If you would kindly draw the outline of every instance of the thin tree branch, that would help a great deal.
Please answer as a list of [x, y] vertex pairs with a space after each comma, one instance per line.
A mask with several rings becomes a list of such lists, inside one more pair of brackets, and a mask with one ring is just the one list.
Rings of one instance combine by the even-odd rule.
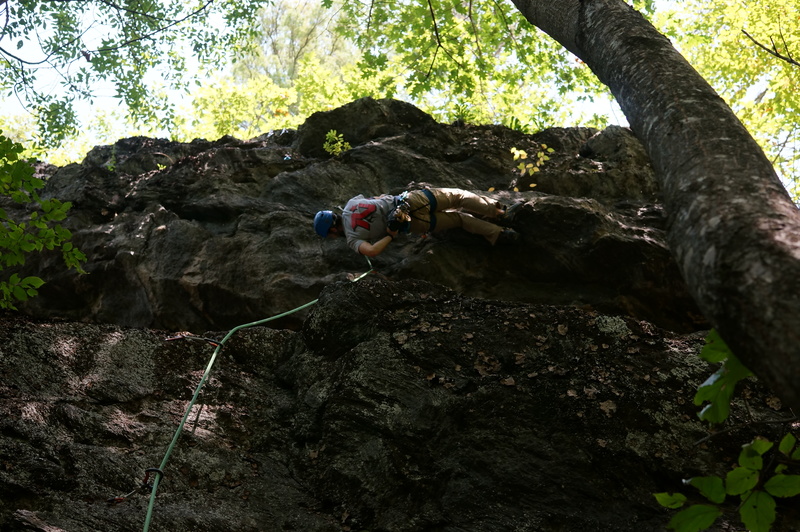
[[428, 71], [425, 78], [429, 78], [432, 74], [438, 52], [441, 47], [442, 46], [438, 45], [434, 51], [432, 60]]
[[8, 4], [8, 0], [2, 0], [3, 9], [5, 13], [5, 20], [3, 24], [3, 28], [0, 34], [0, 41], [5, 36], [5, 32], [10, 22], [10, 8]]
[[[216, 0], [208, 0], [204, 5], [180, 19], [173, 20], [168, 24], [158, 28], [149, 33], [124, 42], [116, 46], [89, 51], [82, 51], [81, 53], [85, 58], [90, 53], [100, 53], [118, 50], [136, 42], [149, 38], [191, 18], [208, 8]], [[26, 60], [8, 51], [8, 50], [0, 46], [0, 54], [12, 59], [23, 65], [34, 66], [38, 66], [48, 63], [52, 57], [61, 51], [72, 46], [77, 42], [90, 30], [91, 26], [82, 33], [64, 45], [52, 51], [39, 61], [32, 61]], [[126, 11], [130, 13], [143, 16], [147, 16], [146, 14], [137, 12], [130, 10], [121, 8], [112, 2], [104, 0], [99, 0], [100, 2], [117, 9]], [[53, 0], [61, 2], [68, 2], [73, 0]], [[155, 20], [164, 20], [154, 17], [149, 17]], [[3, 0], [6, 5], [8, 0]]]
[[[138, 11], [118, 4], [110, 0], [93, 0], [98, 3], [103, 4], [111, 8], [121, 12], [125, 12], [133, 15], [140, 16], [160, 21], [163, 21], [167, 19], [156, 17], [146, 12]], [[73, 3], [77, 0], [49, 0], [50, 2], [61, 3]]]
[[171, 21], [170, 23], [151, 32], [123, 42], [116, 46], [103, 48], [92, 51], [94, 53], [100, 53], [118, 50], [136, 42], [138, 42], [152, 37], [152, 36], [165, 31], [170, 28], [179, 24], [197, 15], [213, 4], [215, 0], [208, 0], [205, 4], [193, 12], [188, 14], [183, 18]]
[[[473, 15], [473, 0], [469, 0], [468, 15], [474, 36], [478, 60], [477, 61], [478, 68], [482, 70], [484, 61], [478, 28]], [[479, 75], [478, 82], [480, 87], [479, 94], [483, 97], [488, 108], [492, 108], [491, 102], [486, 92], [483, 77]]]
[[[25, 60], [9, 52], [0, 46], [0, 54], [2, 54], [13, 59], [23, 65], [36, 66], [49, 63], [51, 57], [52, 57], [61, 51], [72, 46], [82, 38], [92, 27], [94, 22], [79, 35], [62, 46], [53, 50], [49, 53], [40, 61], [31, 61]], [[41, 38], [37, 29], [36, 31], [37, 39], [41, 48], [42, 45]]]
[[764, 424], [779, 424], [792, 423], [798, 420], [798, 416], [793, 416], [783, 419], [758, 421], [756, 420], [735, 425], [719, 431], [710, 434], [702, 438], [694, 443], [695, 446], [705, 442], [717, 436], [736, 431], [740, 429], [749, 427], [753, 425]]
[[478, 35], [478, 29], [474, 19], [473, 12], [473, 0], [469, 0], [468, 11], [468, 15], [475, 39], [477, 54], [479, 59], [482, 59], [483, 55], [480, 42], [480, 39]]
[[797, 125], [795, 124], [792, 128], [790, 132], [788, 133], [783, 141], [779, 146], [774, 158], [773, 158], [771, 162], [774, 166], [777, 162], [781, 155], [783, 151], [786, 147], [789, 141], [793, 139], [794, 134], [797, 130]]
[[371, 1], [367, 18], [367, 25], [365, 35], [369, 35], [370, 30], [372, 21], [372, 16], [374, 5], [374, 1], [375, 0]]
[[770, 54], [777, 58], [796, 66], [800, 66], [800, 62], [795, 60], [789, 55], [785, 56], [779, 53], [774, 43], [771, 38], [773, 49], [771, 49], [766, 46], [758, 41], [747, 32], [745, 29], [740, 30], [755, 44]]
[[109, 0], [98, 0], [99, 2], [119, 11], [128, 13], [134, 15], [140, 16], [154, 20], [163, 21], [168, 20], [161, 17], [154, 16], [149, 13], [135, 10], [117, 4]]
[[518, 45], [517, 38], [515, 33], [509, 22], [508, 18], [502, 8], [502, 6], [497, 0], [493, 0], [495, 13], [499, 14], [500, 17], [508, 33], [515, 45]]
[[427, 0], [427, 2], [431, 15], [435, 37], [437, 44], [437, 49], [434, 55], [434, 57], [426, 77], [430, 77], [434, 66], [438, 50], [442, 49], [447, 56], [461, 69], [462, 66], [442, 43], [435, 12], [433, 5], [432, 0]]
[[[788, 58], [795, 64], [797, 64], [797, 63], [791, 55], [789, 49], [788, 45], [786, 42], [784, 35], [782, 31], [782, 23], [781, 25], [779, 21], [779, 32], [781, 39], [783, 43], [783, 47], [786, 52]], [[773, 46], [774, 48], [774, 44], [773, 42]]]

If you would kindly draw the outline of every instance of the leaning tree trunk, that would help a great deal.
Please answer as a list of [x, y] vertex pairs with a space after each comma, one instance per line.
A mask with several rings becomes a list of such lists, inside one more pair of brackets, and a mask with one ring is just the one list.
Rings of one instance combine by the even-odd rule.
[[800, 408], [800, 215], [765, 155], [722, 99], [653, 26], [621, 0], [513, 0], [525, 17], [583, 60], [611, 90], [650, 157], [661, 186], [669, 220], [668, 241], [696, 303], [739, 358], [793, 408]]

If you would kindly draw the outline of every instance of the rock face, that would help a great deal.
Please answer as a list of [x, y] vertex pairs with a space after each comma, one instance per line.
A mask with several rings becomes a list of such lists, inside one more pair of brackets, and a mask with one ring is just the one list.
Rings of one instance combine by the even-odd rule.
[[[144, 480], [146, 470], [165, 464], [151, 514], [153, 532], [370, 530], [398, 532], [619, 531], [662, 530], [672, 513], [656, 505], [653, 492], [687, 491], [681, 478], [726, 472], [754, 433], [779, 438], [779, 425], [746, 426], [730, 437], [708, 438], [691, 401], [697, 386], [714, 371], [696, 357], [706, 334], [663, 239], [665, 217], [645, 154], [628, 130], [551, 129], [529, 136], [502, 127], [442, 125], [406, 103], [365, 99], [309, 119], [298, 131], [274, 132], [246, 142], [230, 138], [181, 144], [137, 137], [94, 149], [82, 164], [53, 170], [46, 192], [75, 205], [68, 226], [87, 257], [87, 276], [65, 271], [57, 255], [31, 258], [25, 268], [49, 281], [21, 314], [0, 314], [0, 532], [110, 532], [143, 530], [154, 473]], [[513, 224], [523, 237], [515, 244], [493, 247], [466, 232], [397, 240], [371, 266], [339, 241], [320, 240], [309, 227], [315, 210], [342, 205], [355, 194], [397, 193], [419, 182], [483, 191], [508, 204], [521, 202]], [[787, 417], [774, 397], [750, 380], [742, 386], [748, 408], [735, 404], [731, 422]], [[537, 154], [543, 144], [555, 150], [536, 173], [524, 176], [514, 170], [511, 147]], [[335, 159], [321, 149], [325, 134], [335, 128], [354, 148]], [[173, 438], [210, 360], [217, 362], [181, 434]], [[732, 502], [714, 530], [734, 529], [736, 510]], [[784, 512], [776, 526], [797, 531], [796, 518]], [[262, 320], [311, 303], [306, 309], [262, 324]], [[203, 335], [174, 339], [177, 330]]]
[[[657, 505], [651, 493], [682, 490], [681, 477], [719, 472], [738, 456], [741, 441], [723, 437], [695, 445], [706, 433], [689, 398], [710, 370], [695, 356], [703, 335], [674, 335], [645, 322], [578, 309], [474, 299], [423, 281], [390, 282], [369, 276], [359, 282], [335, 282], [324, 290], [299, 332], [256, 327], [241, 330], [224, 345], [210, 379], [166, 463], [153, 510], [150, 530], [177, 532], [296, 530], [449, 531], [624, 531], [662, 530], [671, 513]], [[64, 322], [39, 323], [5, 318], [0, 336], [0, 530], [112, 532], [143, 530], [151, 488], [136, 493], [147, 469], [159, 467], [214, 347], [202, 341], [167, 340], [165, 334], [145, 330]], [[752, 411], [763, 416], [767, 396], [750, 383], [745, 388]], [[125, 502], [110, 503], [106, 500], [127, 495]], [[206, 333], [218, 342], [223, 333]], [[725, 519], [716, 530], [728, 530]]]
[[[405, 102], [364, 99], [327, 113], [314, 114], [298, 131], [274, 132], [246, 142], [230, 138], [184, 144], [136, 137], [93, 149], [82, 163], [58, 169], [48, 181], [46, 193], [74, 204], [69, 223], [76, 244], [88, 257], [85, 276], [65, 271], [57, 255], [30, 260], [27, 268], [50, 281], [23, 310], [35, 316], [199, 332], [227, 328], [285, 311], [316, 298], [324, 286], [351, 273], [369, 270], [367, 262], [339, 242], [323, 241], [310, 228], [316, 210], [341, 206], [352, 196], [402, 192], [413, 182], [482, 191], [508, 204], [525, 202], [514, 226], [524, 238], [513, 246], [492, 248], [479, 237], [456, 231], [423, 239], [412, 236], [397, 241], [372, 263], [376, 270], [391, 280], [426, 279], [470, 296], [526, 302], [583, 306], [609, 313], [640, 317], [674, 330], [694, 330], [705, 326], [686, 290], [664, 242], [664, 215], [648, 160], [637, 140], [626, 129], [553, 129], [529, 136], [498, 126], [444, 126]], [[536, 155], [543, 143], [555, 151], [536, 174], [520, 176], [510, 150], [514, 147]], [[334, 159], [322, 150], [325, 134], [335, 128], [354, 148]], [[299, 327], [301, 318], [282, 321], [281, 326]]]

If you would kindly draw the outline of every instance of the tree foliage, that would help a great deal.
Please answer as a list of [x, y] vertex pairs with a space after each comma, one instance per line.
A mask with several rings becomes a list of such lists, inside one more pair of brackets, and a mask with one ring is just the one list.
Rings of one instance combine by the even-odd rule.
[[[790, 430], [781, 439], [776, 450], [772, 441], [760, 436], [742, 446], [735, 469], [728, 470], [724, 477], [714, 476], [697, 476], [684, 480], [684, 484], [694, 487], [706, 501], [693, 504], [673, 515], [668, 524], [668, 528], [681, 532], [696, 532], [707, 529], [724, 513], [723, 509], [728, 496], [738, 496], [736, 503], [740, 520], [752, 532], [768, 532], [777, 517], [775, 498], [791, 498], [800, 495], [800, 476], [797, 472], [800, 464], [800, 448], [796, 447], [797, 440], [791, 429], [795, 416], [782, 421]], [[735, 387], [738, 382], [752, 374], [735, 356], [716, 331], [712, 330], [706, 339], [706, 343], [700, 354], [701, 358], [712, 364], [722, 363], [717, 372], [699, 387], [695, 399], [695, 405], [709, 402], [698, 414], [699, 418], [713, 424], [721, 424], [728, 419]], [[690, 499], [681, 492], [673, 493], [664, 492], [653, 494], [660, 505], [672, 509], [681, 509]]]
[[[510, 123], [536, 130], [577, 114], [563, 104], [566, 93], [578, 100], [607, 95], [586, 67], [548, 41], [547, 36], [531, 31], [512, 5], [492, 2], [410, 4], [403, 9], [372, 2], [323, 3], [326, 10], [314, 1], [288, 2], [209, 0], [198, 2], [132, 0], [123, 4], [98, 0], [71, 2], [48, 0], [3, 4], [7, 21], [0, 37], [0, 88], [26, 104], [39, 119], [38, 143], [51, 148], [74, 136], [80, 117], [75, 113], [81, 101], [92, 101], [100, 90], [112, 91], [122, 104], [129, 124], [117, 137], [140, 131], [162, 131], [185, 137], [203, 136], [206, 131], [188, 132], [191, 127], [230, 134], [254, 131], [254, 123], [263, 128], [280, 126], [280, 120], [264, 121], [255, 100], [269, 88], [265, 75], [276, 85], [298, 93], [289, 110], [299, 123], [310, 112], [334, 106], [347, 97], [398, 97], [409, 99], [441, 120], [456, 118], [458, 108], [469, 108], [474, 121]], [[185, 99], [174, 95], [189, 90], [192, 75], [200, 86]], [[43, 80], [56, 76], [56, 86], [42, 87]], [[200, 106], [197, 115], [185, 103], [192, 100]], [[227, 105], [227, 118], [213, 115]], [[220, 101], [211, 103], [214, 89]]]
[[236, 79], [250, 79], [265, 75], [280, 87], [289, 87], [299, 77], [303, 61], [310, 56], [316, 56], [333, 68], [343, 68], [357, 60], [359, 54], [352, 42], [343, 35], [345, 23], [336, 7], [325, 8], [319, 0], [277, 0], [260, 10], [258, 18], [260, 28], [254, 36], [248, 53], [238, 54], [232, 58], [234, 62], [233, 73]]
[[475, 120], [502, 123], [516, 117], [521, 124], [541, 127], [573, 113], [562, 105], [568, 95], [574, 96], [572, 101], [589, 100], [609, 94], [585, 66], [542, 33], [535, 31], [511, 4], [485, 0], [462, 2], [454, 0], [405, 3], [378, 3], [367, 0], [348, 0], [343, 7], [352, 25], [347, 28], [348, 36], [356, 42], [364, 54], [362, 64], [366, 76], [377, 75], [392, 64], [403, 68], [402, 87], [412, 100], [423, 102], [440, 119], [458, 103], [475, 109]]
[[800, 93], [797, 89], [800, 78], [800, 67], [796, 61], [800, 56], [800, 5], [796, 2], [786, 2], [782, 0], [747, 0], [732, 2], [689, 0], [672, 9], [659, 13], [655, 18], [655, 25], [672, 37], [686, 57], [725, 99], [772, 160], [795, 198], [800, 197]]
[[[697, 489], [707, 502], [692, 504], [674, 515], [668, 523], [668, 528], [681, 532], [696, 532], [709, 528], [723, 513], [723, 506], [729, 496], [738, 498], [735, 504], [740, 520], [750, 532], [768, 532], [777, 518], [776, 498], [791, 498], [800, 495], [800, 475], [797, 474], [800, 452], [796, 445], [796, 437], [788, 432], [780, 441], [776, 449], [773, 442], [763, 438], [757, 438], [742, 447], [735, 467], [727, 472], [724, 477], [711, 476], [693, 477], [683, 482]], [[655, 493], [656, 500], [663, 506], [673, 509], [682, 508], [689, 499], [683, 493]]]
[[[0, 134], [0, 199], [6, 198], [15, 203], [29, 206], [29, 211], [25, 220], [13, 220], [4, 209], [0, 208], [0, 272], [12, 267], [24, 265], [27, 253], [60, 248], [66, 265], [82, 272], [80, 265], [86, 256], [70, 243], [71, 233], [57, 222], [64, 220], [71, 205], [55, 199], [42, 199], [37, 192], [45, 185], [43, 181], [35, 175], [34, 168], [27, 162], [18, 157], [24, 151], [21, 145]], [[32, 275], [21, 279], [16, 272], [6, 279], [0, 279], [0, 308], [14, 308], [14, 301], [24, 301], [36, 295], [38, 290], [45, 282], [41, 279]]]
[[[531, 28], [512, 4], [487, 0], [378, 3], [371, 0], [324, 1], [208, 0], [155, 2], [151, 0], [107, 1], [24, 0], [0, 3], [0, 16], [4, 22], [0, 39], [0, 90], [24, 103], [38, 118], [38, 133], [30, 136], [42, 146], [53, 147], [74, 138], [81, 119], [76, 112], [81, 101], [91, 102], [102, 91], [111, 91], [121, 101], [128, 124], [122, 131], [114, 118], [116, 138], [139, 132], [166, 133], [180, 139], [222, 134], [247, 135], [301, 122], [308, 114], [363, 95], [406, 98], [443, 121], [468, 116], [472, 121], [502, 123], [530, 131], [553, 125], [604, 125], [608, 118], [582, 114], [582, 101], [604, 101], [609, 95], [588, 68], [545, 35]], [[726, 99], [773, 159], [790, 187], [797, 187], [799, 93], [795, 90], [800, 72], [795, 60], [800, 44], [798, 5], [777, 0], [747, 0], [737, 3], [687, 1], [677, 6], [646, 0], [634, 2], [667, 34]], [[187, 99], [174, 97], [191, 86], [192, 77], [201, 81]], [[291, 119], [282, 119], [278, 109], [288, 101]], [[263, 76], [287, 91], [281, 99]], [[311, 74], [311, 67], [328, 71]], [[84, 118], [81, 133], [88, 128]]]
[[106, 1], [20, 0], [0, 3], [0, 19], [3, 25], [0, 37], [0, 90], [24, 102], [37, 116], [44, 145], [56, 145], [75, 132], [77, 125], [75, 106], [79, 100], [92, 101], [96, 87], [108, 82], [120, 100], [126, 104], [131, 118], [136, 122], [159, 120], [163, 111], [155, 105], [162, 100], [153, 97], [147, 80], [153, 76], [172, 88], [182, 88], [190, 57], [200, 65], [217, 66], [227, 60], [227, 51], [236, 44], [248, 41], [258, 27], [252, 23], [258, 8], [267, 0], [169, 0], [156, 2], [151, 0]]

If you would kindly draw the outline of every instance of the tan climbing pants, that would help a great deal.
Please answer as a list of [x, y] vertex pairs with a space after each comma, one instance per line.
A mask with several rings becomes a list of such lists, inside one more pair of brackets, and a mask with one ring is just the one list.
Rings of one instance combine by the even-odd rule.
[[487, 221], [477, 218], [473, 214], [492, 219], [497, 217], [498, 212], [496, 202], [490, 198], [478, 195], [468, 191], [451, 188], [432, 188], [427, 190], [433, 195], [435, 202], [435, 211], [431, 212], [431, 203], [429, 198], [423, 190], [410, 191], [406, 200], [409, 205], [411, 214], [410, 233], [425, 233], [431, 231], [431, 214], [435, 219], [433, 226], [433, 233], [454, 228], [461, 228], [471, 233], [484, 236], [493, 246], [502, 231], [502, 227]]

